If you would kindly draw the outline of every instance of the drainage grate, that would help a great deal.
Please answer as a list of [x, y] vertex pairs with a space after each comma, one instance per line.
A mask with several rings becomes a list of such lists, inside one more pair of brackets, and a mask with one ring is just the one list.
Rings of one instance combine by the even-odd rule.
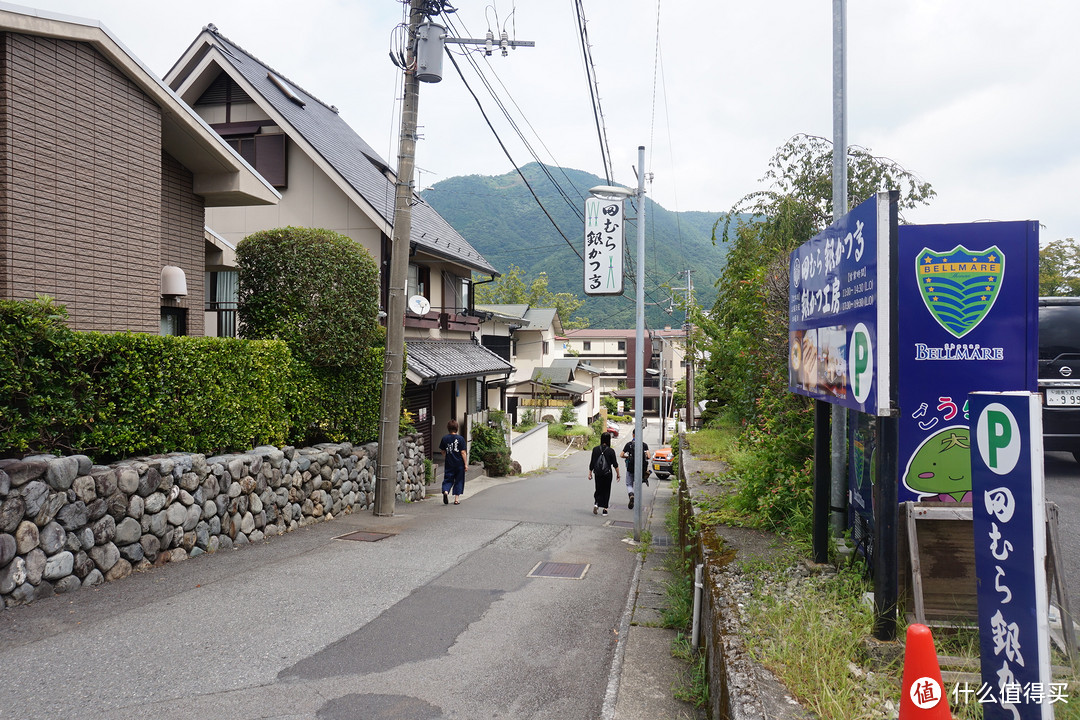
[[540, 562], [528, 573], [527, 577], [538, 578], [554, 578], [579, 580], [583, 579], [590, 565], [586, 564], [546, 562]]
[[675, 544], [670, 536], [662, 535], [660, 536], [653, 536], [651, 540], [651, 545], [658, 547], [671, 547]]
[[613, 520], [609, 522], [609, 525], [613, 527], [626, 528], [633, 528], [635, 524], [631, 521], [625, 521]]
[[365, 542], [376, 542], [392, 536], [390, 533], [384, 533], [361, 531], [357, 531], [335, 538], [341, 540], [347, 540]]

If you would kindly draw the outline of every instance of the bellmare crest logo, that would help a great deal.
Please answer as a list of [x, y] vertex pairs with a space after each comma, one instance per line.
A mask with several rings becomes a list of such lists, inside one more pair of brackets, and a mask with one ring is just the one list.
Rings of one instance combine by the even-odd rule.
[[917, 275], [921, 294], [927, 308], [941, 326], [958, 339], [977, 327], [993, 306], [1001, 286], [1005, 261], [1003, 254], [996, 246], [974, 252], [958, 244], [953, 250], [941, 253], [924, 248], [918, 255]]

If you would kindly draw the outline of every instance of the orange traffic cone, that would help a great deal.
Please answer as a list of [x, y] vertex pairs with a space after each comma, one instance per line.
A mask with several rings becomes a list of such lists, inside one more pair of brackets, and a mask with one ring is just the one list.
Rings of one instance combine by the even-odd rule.
[[907, 629], [899, 720], [951, 720], [951, 715], [931, 632], [927, 626], [920, 624], [910, 624]]

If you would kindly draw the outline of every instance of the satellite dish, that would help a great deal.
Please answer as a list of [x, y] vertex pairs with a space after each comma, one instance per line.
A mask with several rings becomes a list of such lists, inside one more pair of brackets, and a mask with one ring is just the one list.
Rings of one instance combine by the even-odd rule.
[[423, 295], [414, 295], [409, 298], [407, 303], [410, 311], [417, 315], [422, 316], [427, 314], [430, 310], [430, 303]]

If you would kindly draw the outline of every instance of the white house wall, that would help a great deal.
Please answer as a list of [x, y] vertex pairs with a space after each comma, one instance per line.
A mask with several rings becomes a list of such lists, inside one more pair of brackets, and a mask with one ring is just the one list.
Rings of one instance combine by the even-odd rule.
[[206, 217], [207, 225], [234, 245], [252, 232], [288, 226], [323, 228], [351, 237], [367, 250], [378, 263], [381, 255], [381, 232], [338, 186], [294, 143], [288, 141], [288, 187], [282, 190], [282, 201], [276, 206], [207, 208]]

